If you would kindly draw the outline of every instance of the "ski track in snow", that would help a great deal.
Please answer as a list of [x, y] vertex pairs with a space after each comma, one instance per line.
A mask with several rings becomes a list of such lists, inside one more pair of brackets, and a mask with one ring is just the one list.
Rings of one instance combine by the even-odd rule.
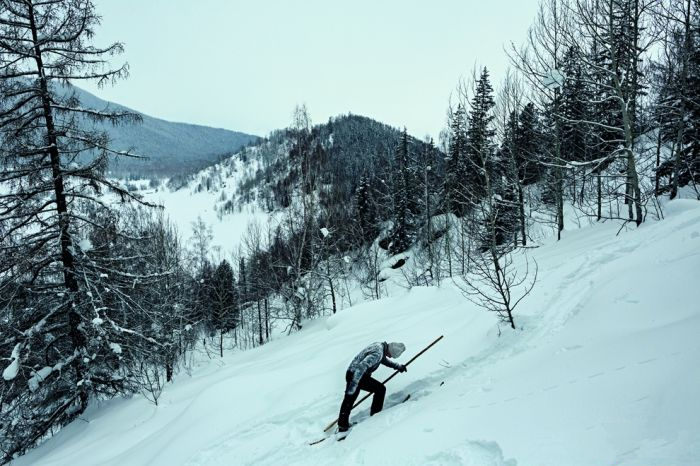
[[[562, 242], [550, 241], [530, 253], [539, 263], [538, 284], [516, 313], [517, 332], [504, 328], [499, 338], [495, 317], [466, 302], [455, 287], [422, 288], [358, 306], [307, 324], [303, 332], [276, 340], [260, 348], [224, 358], [225, 365], [199, 368], [192, 379], [182, 377], [164, 392], [161, 407], [151, 407], [139, 398], [89, 412], [90, 423], [73, 424], [16, 464], [76, 465], [91, 464], [273, 465], [376, 464], [518, 466], [574, 465], [687, 466], [700, 464], [700, 408], [695, 401], [700, 385], [697, 361], [700, 356], [700, 316], [692, 291], [700, 258], [700, 209], [696, 202], [671, 202], [666, 221], [647, 223], [616, 235], [619, 225], [609, 224], [565, 233]], [[308, 443], [323, 437], [322, 427], [336, 417], [344, 386], [342, 375], [354, 352], [376, 339], [402, 339], [413, 354], [442, 332], [445, 338], [388, 385], [385, 411], [369, 418], [369, 401], [352, 411], [352, 422], [359, 422], [343, 443], [330, 439], [310, 447]], [[123, 419], [136, 411], [139, 419]], [[408, 393], [411, 399], [397, 405]]]

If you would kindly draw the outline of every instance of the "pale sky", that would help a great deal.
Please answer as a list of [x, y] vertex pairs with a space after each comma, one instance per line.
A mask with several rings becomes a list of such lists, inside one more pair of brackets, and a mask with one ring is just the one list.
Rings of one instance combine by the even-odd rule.
[[103, 20], [95, 39], [96, 46], [117, 40], [125, 43], [126, 49], [120, 60], [129, 61], [131, 76], [115, 86], [97, 90], [93, 85], [83, 87], [101, 97], [163, 119], [220, 127], [264, 136], [274, 129], [289, 126], [294, 105], [305, 102], [315, 124], [327, 121], [329, 117], [348, 112], [364, 115], [397, 127], [406, 126], [412, 135], [437, 137], [443, 127], [449, 98], [461, 76], [469, 75], [475, 64], [489, 67], [496, 88], [508, 64], [503, 48], [511, 41], [521, 43], [536, 12], [537, 0], [348, 0], [341, 2], [330, 0], [283, 1], [279, 0], [94, 0]]

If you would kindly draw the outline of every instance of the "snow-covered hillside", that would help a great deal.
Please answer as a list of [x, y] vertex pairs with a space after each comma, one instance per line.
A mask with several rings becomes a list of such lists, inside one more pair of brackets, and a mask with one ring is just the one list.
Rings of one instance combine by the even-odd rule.
[[[340, 311], [337, 315], [307, 323], [302, 331], [250, 351], [203, 363], [190, 377], [182, 373], [163, 394], [157, 407], [138, 397], [92, 406], [84, 417], [14, 463], [18, 465], [273, 465], [382, 464], [511, 466], [644, 465], [687, 466], [700, 464], [700, 372], [696, 369], [700, 351], [700, 307], [697, 303], [697, 273], [700, 262], [700, 203], [681, 199], [665, 206], [666, 219], [617, 233], [619, 225], [609, 223], [566, 233], [563, 242], [550, 241], [530, 253], [539, 263], [539, 282], [516, 316], [518, 330], [498, 329], [496, 318], [466, 301], [456, 287], [418, 288]], [[307, 443], [323, 437], [322, 428], [336, 416], [342, 396], [346, 366], [357, 351], [374, 340], [404, 341], [408, 349], [401, 360], [406, 360], [439, 335], [446, 337], [389, 383], [385, 412], [368, 419], [368, 403], [354, 410], [352, 419], [358, 421], [345, 442], [325, 441], [311, 447]], [[374, 376], [383, 380], [391, 371], [382, 367]], [[410, 401], [390, 407], [409, 393]]]
[[258, 203], [241, 200], [239, 186], [244, 181], [254, 176], [260, 165], [260, 161], [253, 157], [244, 161], [238, 153], [221, 162], [199, 171], [186, 183], [176, 189], [164, 182], [154, 188], [146, 181], [132, 182], [146, 201], [162, 206], [166, 215], [173, 221], [186, 241], [190, 240], [193, 234], [193, 225], [200, 220], [211, 230], [211, 245], [224, 257], [237, 251], [240, 241], [253, 222], [264, 227], [272, 216], [262, 210]]
[[[289, 128], [271, 132], [267, 138], [236, 152], [232, 146], [230, 156], [219, 162], [185, 177], [175, 177], [156, 186], [147, 179], [129, 182], [147, 200], [161, 205], [186, 239], [192, 235], [192, 224], [200, 218], [212, 229], [214, 245], [224, 257], [237, 249], [250, 222], [256, 222], [264, 232], [271, 220], [273, 225], [298, 201], [300, 182], [297, 163], [293, 161], [297, 141]], [[326, 211], [339, 210], [347, 211], [354, 201], [358, 178], [371, 167], [379, 171], [379, 166], [390, 166], [391, 158], [401, 136], [401, 131], [366, 117], [351, 114], [334, 117], [327, 123], [314, 126], [305, 147], [314, 155], [318, 179], [315, 199]], [[426, 144], [412, 139], [412, 149], [417, 155], [424, 152]], [[330, 221], [327, 213], [323, 221]], [[338, 221], [337, 215], [331, 221]]]

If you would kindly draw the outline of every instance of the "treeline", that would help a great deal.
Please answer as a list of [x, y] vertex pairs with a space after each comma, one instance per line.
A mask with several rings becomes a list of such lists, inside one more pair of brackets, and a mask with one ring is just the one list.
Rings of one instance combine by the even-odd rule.
[[662, 217], [657, 195], [675, 198], [683, 187], [697, 197], [700, 172], [699, 116], [700, 104], [699, 4], [697, 0], [544, 0], [524, 44], [508, 47], [512, 69], [495, 91], [486, 67], [458, 84], [437, 149], [431, 141], [420, 142], [403, 132], [376, 142], [367, 127], [346, 131], [354, 124], [368, 123], [352, 115], [312, 127], [305, 107], [298, 107], [293, 125], [281, 135], [283, 142], [250, 188], [255, 188], [264, 208], [283, 212], [284, 221], [267, 229], [263, 248], [248, 257], [264, 257], [258, 277], [276, 276], [275, 287], [268, 283], [261, 287], [289, 304], [294, 327], [303, 319], [333, 309], [339, 285], [327, 277], [359, 277], [368, 297], [382, 295], [382, 266], [400, 267], [411, 255], [418, 266], [403, 270], [408, 284], [434, 284], [446, 276], [465, 276], [464, 292], [515, 328], [512, 310], [534, 284], [536, 267], [519, 276], [511, 266], [513, 252], [529, 245], [533, 234], [549, 223], [559, 239], [568, 222], [616, 220], [623, 225], [639, 225], [649, 216]]

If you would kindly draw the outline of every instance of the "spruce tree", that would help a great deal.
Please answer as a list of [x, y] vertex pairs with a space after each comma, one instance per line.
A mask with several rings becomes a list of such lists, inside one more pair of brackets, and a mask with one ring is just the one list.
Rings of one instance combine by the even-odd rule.
[[376, 206], [372, 194], [372, 189], [368, 175], [363, 175], [360, 179], [358, 187], [356, 191], [356, 202], [357, 218], [362, 234], [362, 240], [365, 242], [370, 242], [378, 235]]
[[542, 166], [540, 162], [542, 138], [542, 130], [537, 109], [531, 101], [524, 105], [524, 106], [517, 119], [517, 127], [514, 131], [514, 135], [516, 151], [515, 156], [518, 173], [519, 178], [524, 186], [530, 185], [539, 181], [542, 176]]
[[656, 120], [658, 121], [661, 141], [674, 148], [672, 157], [660, 163], [657, 169], [657, 194], [669, 193], [671, 200], [677, 196], [679, 188], [692, 183], [696, 186], [700, 181], [700, 50], [700, 4], [691, 0], [675, 0], [664, 5], [662, 12], [667, 22], [668, 38], [665, 44], [665, 60], [658, 64], [659, 71], [656, 81], [660, 88], [655, 108]]
[[483, 199], [486, 194], [485, 171], [497, 169], [492, 165], [495, 148], [494, 144], [495, 130], [493, 126], [493, 108], [495, 104], [493, 94], [493, 89], [490, 83], [488, 71], [485, 67], [476, 83], [474, 95], [472, 99], [468, 120], [466, 158], [466, 172], [464, 182], [465, 191], [471, 205]]
[[405, 128], [395, 154], [395, 172], [393, 182], [394, 220], [394, 225], [391, 242], [390, 251], [393, 255], [407, 250], [413, 242], [414, 226], [414, 216], [410, 206], [417, 200], [411, 197], [411, 178], [409, 172], [409, 139]]
[[449, 212], [461, 217], [467, 209], [468, 197], [465, 192], [465, 180], [467, 176], [468, 169], [467, 162], [467, 141], [466, 118], [464, 107], [459, 103], [451, 118], [449, 133], [449, 143], [447, 156], [445, 162], [445, 201]]
[[235, 329], [238, 318], [235, 297], [235, 286], [233, 269], [228, 261], [224, 260], [216, 267], [211, 279], [210, 297], [211, 303], [211, 327], [219, 332], [219, 342], [220, 356], [223, 357], [223, 336], [230, 331]]

